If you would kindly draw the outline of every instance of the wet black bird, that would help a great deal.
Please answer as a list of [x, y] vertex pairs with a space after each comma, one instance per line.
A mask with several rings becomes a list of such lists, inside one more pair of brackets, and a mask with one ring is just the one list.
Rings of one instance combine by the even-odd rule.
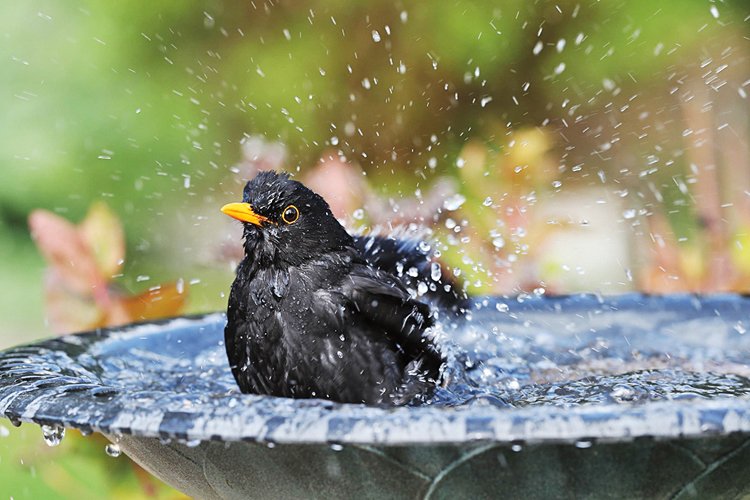
[[433, 323], [430, 306], [412, 298], [401, 280], [377, 266], [394, 262], [399, 249], [392, 243], [388, 253], [368, 252], [376, 258], [368, 260], [366, 249], [373, 246], [373, 238], [356, 240], [337, 221], [324, 199], [285, 174], [261, 172], [245, 186], [242, 203], [232, 203], [221, 208], [224, 213], [243, 222], [245, 256], [239, 265], [229, 298], [225, 334], [226, 351], [233, 374], [242, 392], [297, 398], [322, 398], [342, 402], [384, 406], [404, 404], [423, 398], [434, 389], [443, 359], [426, 331]]

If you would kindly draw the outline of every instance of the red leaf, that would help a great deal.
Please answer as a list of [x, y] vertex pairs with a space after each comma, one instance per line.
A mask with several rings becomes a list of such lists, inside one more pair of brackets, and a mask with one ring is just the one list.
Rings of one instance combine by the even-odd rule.
[[93, 254], [73, 224], [51, 212], [44, 210], [36, 210], [29, 215], [29, 224], [32, 236], [42, 254], [57, 274], [59, 279], [69, 289], [83, 296], [92, 294], [92, 290], [103, 286], [104, 280], [98, 270]]
[[169, 283], [135, 296], [118, 299], [128, 315], [130, 321], [140, 321], [175, 316], [182, 312], [187, 298], [182, 286], [175, 283]]
[[45, 281], [46, 316], [50, 327], [55, 333], [69, 333], [92, 329], [103, 325], [104, 315], [92, 298], [83, 296], [70, 289], [57, 271], [53, 268], [48, 270]]

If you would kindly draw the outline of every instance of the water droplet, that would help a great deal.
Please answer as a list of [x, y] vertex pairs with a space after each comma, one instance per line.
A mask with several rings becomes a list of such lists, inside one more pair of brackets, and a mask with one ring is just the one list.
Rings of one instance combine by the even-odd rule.
[[330, 138], [330, 141], [331, 145], [335, 146], [339, 144], [339, 141], [338, 137], [334, 136]]
[[505, 241], [503, 237], [502, 236], [498, 236], [494, 238], [493, 238], [492, 242], [493, 246], [497, 249], [503, 248], [505, 245]]
[[503, 303], [497, 303], [496, 306], [495, 305], [497, 311], [501, 312], [506, 313], [509, 311], [509, 307], [507, 304]]
[[522, 445], [518, 444], [514, 444], [511, 446], [511, 450], [514, 452], [518, 452], [522, 451], [523, 447]]
[[119, 457], [121, 454], [121, 450], [119, 446], [119, 445], [112, 443], [108, 443], [105, 447], [105, 453], [109, 456], [115, 458]]
[[51, 426], [47, 425], [42, 425], [41, 428], [44, 440], [49, 447], [54, 447], [59, 445], [63, 439], [65, 435], [65, 428], [60, 426], [54, 425]]
[[616, 384], [613, 388], [610, 394], [615, 401], [619, 403], [630, 402], [634, 400], [636, 396], [636, 392], [631, 386], [624, 384]]
[[492, 205], [492, 198], [488, 196], [485, 199], [483, 202], [483, 206], [488, 207]]
[[587, 449], [592, 447], [593, 445], [593, 441], [587, 440], [580, 440], [575, 443], [576, 448], [581, 449]]
[[376, 30], [373, 30], [372, 33], [372, 39], [375, 43], [379, 43], [381, 41], [381, 37], [380, 33]]
[[[604, 78], [602, 81], [602, 85], [606, 91], [612, 92], [616, 87], [617, 87], [615, 82], [612, 80], [608, 78]], [[610, 146], [611, 147], [612, 146], [608, 144], [608, 146]]]
[[417, 288], [417, 292], [419, 296], [421, 296], [428, 292], [428, 286], [423, 282], [419, 282]]
[[10, 434], [10, 432], [8, 428], [3, 425], [0, 424], [0, 438], [3, 437], [8, 437]]
[[720, 14], [716, 5], [711, 5], [710, 10], [712, 16], [716, 19], [718, 19], [720, 15]]
[[330, 446], [331, 450], [335, 451], [336, 452], [342, 451], [344, 447], [343, 446], [343, 445], [336, 443], [332, 443]]
[[353, 213], [353, 218], [356, 220], [361, 220], [363, 219], [365, 214], [363, 209], [359, 208], [360, 209], [356, 209]]
[[441, 266], [438, 262], [434, 262], [432, 263], [431, 264], [431, 279], [434, 281], [439, 281], [441, 278], [442, 273]]
[[446, 210], [451, 211], [457, 210], [459, 208], [465, 203], [466, 199], [463, 195], [458, 193], [444, 200], [443, 206]]
[[627, 209], [623, 212], [623, 216], [625, 220], [631, 220], [635, 218], [637, 214], [637, 213], [636, 209]]
[[742, 322], [743, 321], [739, 321], [735, 324], [734, 328], [736, 332], [737, 331], [741, 336], [747, 332], [747, 329]]

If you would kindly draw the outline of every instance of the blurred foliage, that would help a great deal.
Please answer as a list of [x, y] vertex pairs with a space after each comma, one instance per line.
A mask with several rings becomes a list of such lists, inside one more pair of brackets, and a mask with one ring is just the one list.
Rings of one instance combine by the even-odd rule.
[[28, 216], [31, 234], [48, 263], [45, 282], [46, 311], [50, 327], [58, 333], [69, 333], [179, 315], [184, 308], [186, 295], [184, 282], [156, 285], [137, 295], [129, 295], [120, 291], [113, 282], [121, 275], [125, 259], [125, 243], [122, 227], [118, 218], [102, 201], [92, 205], [85, 219], [76, 227], [64, 218], [45, 210], [35, 210]]
[[21, 428], [9, 430], [10, 425], [4, 420], [0, 425], [0, 467], [3, 493], [18, 499], [108, 498], [117, 499], [152, 499], [173, 500], [187, 498], [152, 477], [141, 468], [135, 474], [132, 463], [123, 455], [116, 458], [106, 455], [104, 449], [107, 442], [103, 437], [95, 435], [84, 437], [75, 431], [69, 431], [59, 446], [53, 448], [45, 445], [39, 427], [25, 424]]
[[[601, 290], [606, 291], [747, 290], [750, 277], [750, 163], [747, 93], [750, 89], [749, 7], [745, 0], [688, 0], [661, 3], [643, 0], [453, 1], [443, 3], [303, 1], [110, 2], [34, 0], [1, 5], [0, 130], [0, 281], [6, 285], [0, 307], [0, 346], [48, 335], [42, 312], [44, 261], [29, 238], [26, 221], [32, 210], [44, 209], [40, 224], [53, 230], [34, 231], [45, 255], [92, 312], [90, 324], [114, 320], [100, 308], [103, 294], [75, 289], [96, 283], [96, 289], [123, 299], [177, 278], [191, 287], [188, 312], [222, 309], [237, 254], [238, 228], [223, 220], [217, 207], [239, 196], [243, 180], [259, 168], [287, 168], [321, 192], [353, 229], [400, 224], [427, 227], [440, 242], [443, 256], [476, 292]], [[0, 481], [14, 497], [128, 496], [139, 489], [134, 478], [116, 475], [98, 443], [91, 454], [74, 446], [51, 452], [25, 429], [0, 439]], [[62, 220], [82, 220], [96, 200], [105, 201], [124, 228], [95, 203], [91, 217], [100, 221], [96, 238]], [[71, 275], [56, 256], [75, 243], [73, 257], [91, 272]], [[113, 261], [127, 252], [127, 263]]]

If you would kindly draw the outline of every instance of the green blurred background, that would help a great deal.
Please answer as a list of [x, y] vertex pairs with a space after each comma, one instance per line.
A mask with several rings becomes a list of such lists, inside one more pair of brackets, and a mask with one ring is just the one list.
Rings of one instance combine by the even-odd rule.
[[[515, 293], [525, 291], [744, 290], [750, 263], [744, 244], [750, 245], [750, 180], [747, 95], [750, 91], [750, 8], [745, 0], [655, 2], [647, 0], [382, 2], [300, 1], [95, 2], [30, 0], [0, 4], [0, 132], [0, 348], [53, 334], [45, 320], [43, 282], [45, 264], [30, 237], [26, 219], [31, 210], [42, 207], [78, 223], [93, 201], [104, 200], [120, 217], [127, 236], [127, 267], [116, 283], [132, 293], [179, 278], [190, 284], [188, 313], [222, 309], [231, 278], [237, 227], [222, 219], [217, 207], [240, 196], [243, 176], [262, 166], [284, 168], [315, 184], [343, 183], [338, 214], [353, 227], [397, 220], [410, 222], [409, 208], [428, 207], [416, 222], [433, 228], [449, 263], [461, 266], [472, 292]], [[37, 428], [12, 429], [0, 421], [0, 493], [16, 498], [174, 496], [178, 494], [135, 473], [125, 458], [106, 457], [103, 441], [68, 437], [58, 448], [47, 448]], [[321, 158], [338, 168], [316, 168]]]

